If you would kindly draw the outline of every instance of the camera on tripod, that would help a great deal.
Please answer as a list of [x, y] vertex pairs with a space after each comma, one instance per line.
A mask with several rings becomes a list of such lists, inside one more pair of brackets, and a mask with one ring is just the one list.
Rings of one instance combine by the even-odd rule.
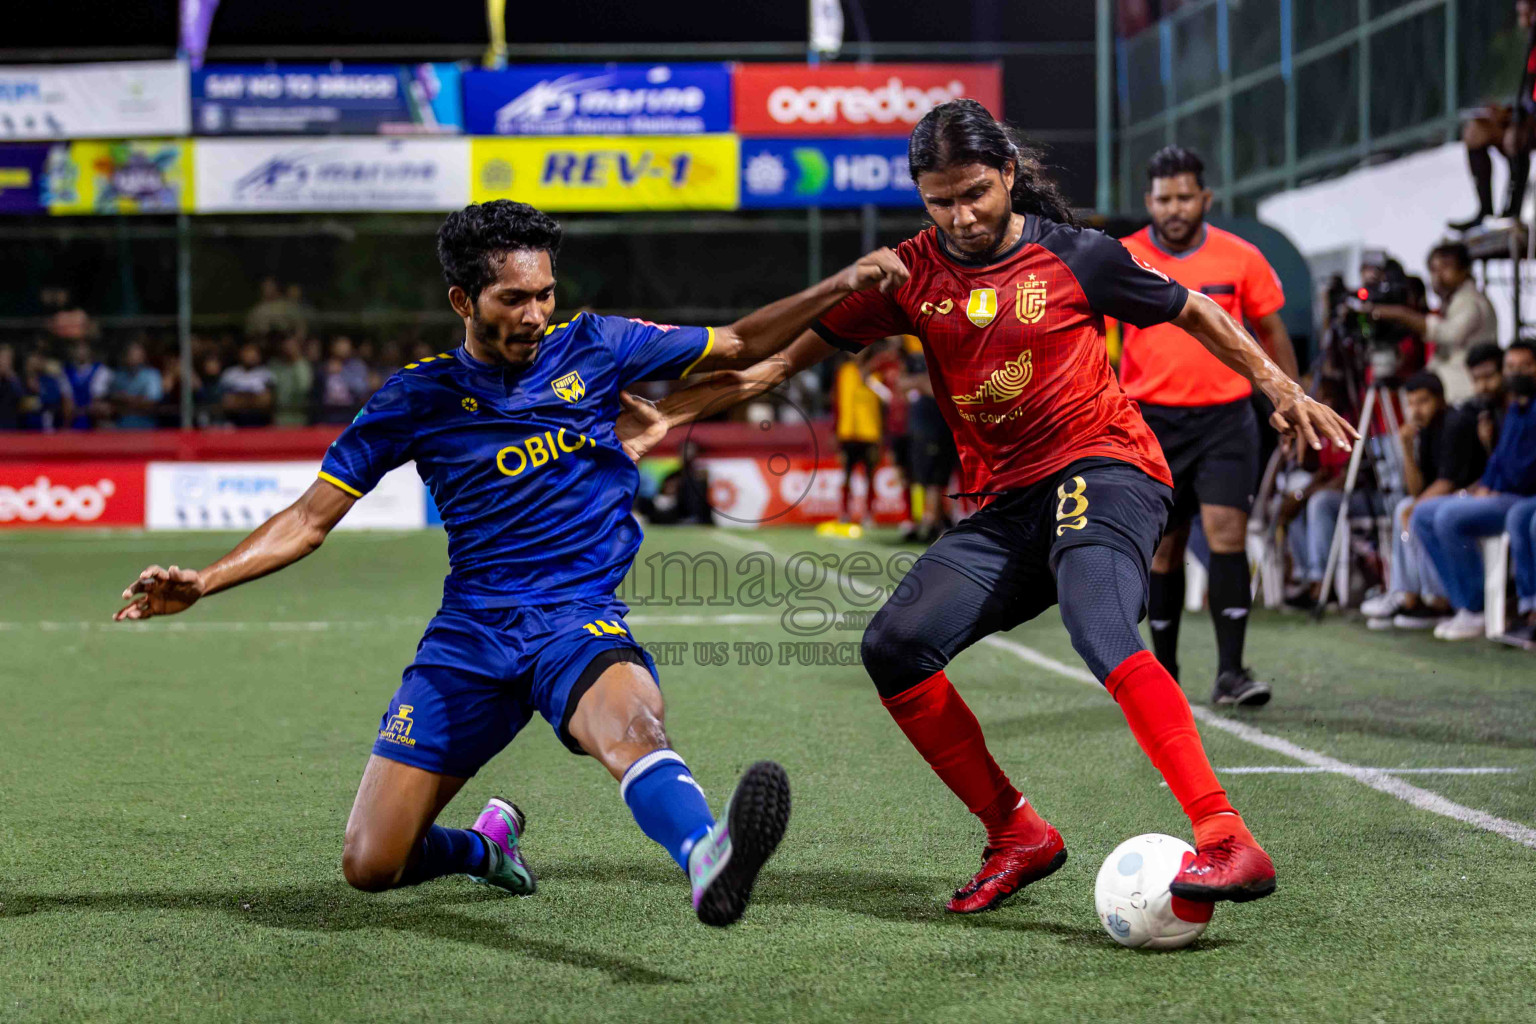
[[1407, 275], [1395, 260], [1385, 260], [1382, 266], [1368, 268], [1376, 272], [1365, 276], [1358, 289], [1350, 289], [1336, 276], [1330, 284], [1328, 301], [1331, 317], [1322, 339], [1321, 348], [1324, 375], [1334, 377], [1343, 385], [1343, 393], [1355, 396], [1367, 380], [1382, 382], [1396, 378], [1401, 368], [1403, 342], [1410, 336], [1405, 329], [1391, 321], [1374, 319], [1370, 312], [1371, 307], [1383, 305], [1409, 305], [1412, 297]]

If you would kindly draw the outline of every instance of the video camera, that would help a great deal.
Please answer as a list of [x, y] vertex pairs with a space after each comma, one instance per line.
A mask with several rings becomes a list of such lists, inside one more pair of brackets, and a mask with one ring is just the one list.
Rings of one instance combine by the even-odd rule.
[[1357, 289], [1349, 289], [1338, 276], [1330, 282], [1327, 303], [1331, 312], [1330, 321], [1323, 334], [1321, 352], [1323, 375], [1338, 378], [1348, 395], [1356, 395], [1366, 379], [1366, 369], [1370, 369], [1370, 379], [1381, 381], [1397, 376], [1400, 365], [1401, 344], [1408, 335], [1406, 330], [1388, 321], [1373, 319], [1368, 310], [1373, 305], [1410, 305], [1411, 295], [1406, 274], [1396, 260], [1385, 259], [1372, 267], [1379, 272], [1366, 278]]

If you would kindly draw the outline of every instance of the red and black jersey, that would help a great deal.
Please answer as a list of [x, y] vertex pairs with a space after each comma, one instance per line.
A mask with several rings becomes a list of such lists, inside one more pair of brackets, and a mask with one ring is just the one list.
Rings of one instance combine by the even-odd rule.
[[950, 250], [934, 227], [900, 244], [896, 251], [911, 272], [910, 280], [891, 294], [868, 289], [849, 296], [813, 326], [827, 343], [847, 350], [890, 335], [914, 334], [922, 340], [935, 396], [958, 444], [964, 491], [985, 494], [1024, 487], [1080, 459], [1101, 456], [1128, 462], [1171, 487], [1171, 477], [1156, 439], [1116, 380], [1107, 356], [1104, 333], [1106, 315], [1142, 327], [1175, 319], [1186, 305], [1187, 289], [1135, 260], [1119, 242], [1098, 231], [1075, 228], [1027, 214], [1022, 237], [1012, 249], [979, 265]]

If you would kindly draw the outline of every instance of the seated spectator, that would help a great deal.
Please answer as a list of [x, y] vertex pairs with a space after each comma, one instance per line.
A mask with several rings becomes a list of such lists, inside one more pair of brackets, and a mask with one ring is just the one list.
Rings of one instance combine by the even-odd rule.
[[24, 360], [22, 375], [21, 428], [51, 432], [62, 428], [72, 417], [72, 401], [57, 364], [49, 360], [40, 352], [35, 351]]
[[159, 371], [148, 364], [145, 348], [141, 342], [136, 341], [129, 344], [124, 351], [122, 367], [111, 377], [110, 400], [116, 415], [117, 427], [124, 429], [153, 429], [156, 425], [156, 409], [163, 393], [163, 382]]
[[[1280, 525], [1285, 527], [1292, 560], [1292, 577], [1302, 585], [1287, 595], [1285, 602], [1290, 608], [1313, 609], [1319, 600], [1340, 509], [1344, 501], [1344, 488], [1351, 454], [1324, 438], [1322, 447], [1315, 452], [1317, 463], [1309, 481], [1290, 490], [1284, 495], [1278, 517]], [[1357, 489], [1350, 495], [1350, 515], [1368, 515], [1372, 510], [1369, 497], [1364, 489]], [[1310, 459], [1311, 455], [1303, 451], [1303, 459]]]
[[1361, 605], [1371, 629], [1399, 628], [1406, 629], [1432, 628], [1451, 613], [1441, 581], [1409, 526], [1411, 512], [1418, 502], [1450, 494], [1471, 485], [1484, 472], [1487, 455], [1477, 438], [1475, 422], [1446, 407], [1442, 382], [1433, 373], [1423, 372], [1410, 377], [1404, 384], [1408, 413], [1400, 429], [1406, 495], [1394, 508], [1390, 591]]
[[276, 278], [267, 277], [261, 283], [260, 299], [249, 312], [245, 321], [245, 337], [249, 339], [264, 338], [273, 333], [284, 334], [304, 334], [308, 329], [298, 295], [286, 294]]
[[315, 374], [316, 412], [314, 419], [315, 423], [340, 424], [350, 423], [370, 394], [368, 369], [365, 363], [355, 355], [351, 341], [347, 336], [339, 336], [332, 340], [328, 357], [320, 366]]
[[0, 345], [0, 430], [15, 430], [21, 427], [23, 401], [26, 394], [21, 378], [16, 369], [14, 349], [9, 345]]
[[313, 367], [303, 356], [303, 339], [297, 335], [290, 335], [282, 339], [279, 350], [279, 357], [270, 364], [273, 399], [273, 424], [280, 426], [302, 426], [308, 422], [314, 379]]
[[1430, 367], [1441, 377], [1448, 400], [1458, 402], [1470, 396], [1472, 385], [1463, 370], [1465, 356], [1475, 344], [1498, 341], [1497, 318], [1492, 304], [1478, 288], [1472, 277], [1470, 252], [1463, 243], [1449, 243], [1438, 246], [1430, 252], [1428, 263], [1432, 286], [1441, 299], [1440, 312], [1425, 314], [1406, 306], [1382, 305], [1369, 307], [1372, 318], [1395, 323], [1436, 346]]
[[1536, 495], [1536, 379], [1536, 343], [1514, 342], [1505, 353], [1504, 376], [1510, 399], [1497, 444], [1478, 483], [1464, 493], [1421, 501], [1411, 516], [1410, 529], [1420, 539], [1444, 584], [1456, 615], [1435, 628], [1436, 638], [1459, 641], [1484, 635], [1484, 572], [1479, 543], [1482, 538], [1504, 531], [1509, 513], [1525, 497]]
[[101, 361], [97, 360], [88, 341], [80, 340], [72, 344], [70, 360], [64, 365], [64, 375], [70, 389], [74, 412], [70, 425], [72, 429], [89, 429], [110, 422], [112, 410], [107, 398], [112, 378], [111, 372]]
[[1473, 347], [1467, 354], [1466, 363], [1473, 395], [1458, 408], [1464, 416], [1475, 424], [1479, 440], [1486, 452], [1491, 453], [1496, 444], [1508, 398], [1504, 388], [1503, 373], [1504, 351], [1495, 343], [1483, 343]]
[[220, 377], [220, 402], [228, 422], [236, 426], [266, 426], [272, 423], [273, 389], [272, 373], [263, 365], [260, 347], [254, 342], [246, 342], [239, 350], [237, 364], [226, 369]]
[[1501, 639], [1529, 650], [1536, 649], [1536, 497], [1523, 499], [1514, 505], [1506, 516], [1505, 529], [1511, 539], [1511, 553], [1518, 599], [1517, 614]]
[[194, 421], [197, 427], [208, 427], [222, 424], [224, 420], [220, 383], [223, 367], [218, 356], [210, 352], [203, 357], [194, 380], [193, 402], [194, 406]]
[[180, 353], [175, 351], [165, 354], [160, 360], [160, 370], [162, 381], [162, 397], [156, 413], [156, 422], [159, 429], [177, 429], [182, 425], [181, 410], [183, 385]]

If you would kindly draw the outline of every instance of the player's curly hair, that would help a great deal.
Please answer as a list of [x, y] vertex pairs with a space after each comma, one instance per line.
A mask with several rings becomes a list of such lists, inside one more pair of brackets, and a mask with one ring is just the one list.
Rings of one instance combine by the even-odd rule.
[[447, 216], [437, 233], [437, 252], [445, 281], [464, 290], [474, 303], [480, 293], [495, 280], [508, 253], [519, 250], [548, 252], [552, 271], [563, 235], [561, 225], [548, 215], [527, 204], [505, 200], [494, 200], [480, 204], [472, 204]]
[[1031, 213], [1068, 225], [1077, 225], [1071, 206], [1054, 181], [1046, 175], [1040, 152], [1023, 140], [1016, 130], [998, 120], [977, 100], [966, 98], [944, 103], [930, 110], [914, 128], [909, 141], [909, 168], [914, 181], [921, 174], [960, 164], [979, 163], [1001, 171], [1010, 163], [1015, 167], [1015, 177], [1011, 195], [1013, 211], [1021, 213]]

